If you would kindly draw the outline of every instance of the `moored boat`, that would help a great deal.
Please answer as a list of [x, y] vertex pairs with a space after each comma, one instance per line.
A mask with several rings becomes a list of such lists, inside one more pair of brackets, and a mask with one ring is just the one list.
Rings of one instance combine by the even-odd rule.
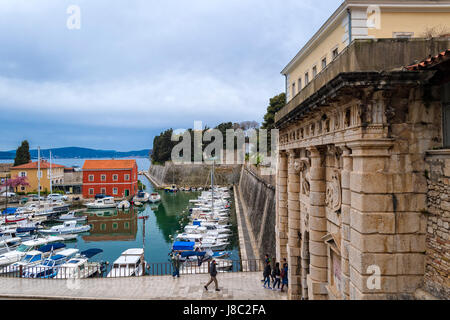
[[89, 231], [91, 227], [88, 225], [77, 225], [77, 221], [67, 221], [60, 225], [53, 226], [49, 229], [47, 229], [39, 230], [40, 233], [47, 234], [55, 235], [64, 234], [69, 234], [80, 233]]
[[120, 277], [141, 276], [145, 273], [144, 266], [144, 249], [140, 248], [132, 248], [124, 251], [119, 258], [115, 260], [110, 271], [107, 275], [107, 277]]
[[159, 202], [161, 200], [161, 196], [158, 193], [154, 192], [150, 194], [149, 201], [153, 203]]
[[93, 202], [87, 203], [84, 205], [90, 209], [99, 209], [112, 208], [116, 208], [116, 204], [113, 197], [103, 197], [105, 198], [97, 199]]

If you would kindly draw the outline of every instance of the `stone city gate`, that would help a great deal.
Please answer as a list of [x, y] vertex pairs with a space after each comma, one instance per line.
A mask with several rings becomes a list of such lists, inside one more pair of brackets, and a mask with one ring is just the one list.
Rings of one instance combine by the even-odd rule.
[[[276, 238], [277, 260], [287, 258], [289, 266], [289, 299], [386, 299], [410, 298], [422, 279], [424, 272], [426, 220], [424, 214], [427, 188], [424, 170], [425, 151], [441, 144], [441, 109], [438, 86], [428, 85], [431, 74], [392, 71], [384, 73], [359, 72], [355, 73], [342, 73], [330, 82], [316, 95], [311, 96], [286, 116], [276, 122], [280, 132], [277, 178]], [[378, 270], [381, 274], [379, 287], [371, 278]]]

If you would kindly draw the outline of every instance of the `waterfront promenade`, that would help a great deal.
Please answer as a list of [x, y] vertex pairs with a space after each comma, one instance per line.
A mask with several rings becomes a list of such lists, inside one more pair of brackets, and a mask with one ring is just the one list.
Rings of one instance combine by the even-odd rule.
[[215, 292], [213, 283], [207, 292], [203, 287], [209, 279], [209, 275], [205, 274], [197, 275], [187, 275], [174, 279], [170, 276], [153, 276], [106, 279], [108, 278], [73, 280], [31, 279], [7, 278], [0, 278], [0, 299], [8, 299], [12, 298], [21, 299], [74, 299], [78, 300], [95, 299], [171, 300], [287, 300], [287, 294], [262, 288], [262, 272], [241, 272], [237, 273], [221, 273], [217, 277], [221, 291]]

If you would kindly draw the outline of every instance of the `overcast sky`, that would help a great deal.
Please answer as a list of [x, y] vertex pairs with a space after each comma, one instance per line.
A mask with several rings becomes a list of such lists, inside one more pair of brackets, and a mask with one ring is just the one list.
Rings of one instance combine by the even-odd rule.
[[[0, 0], [0, 150], [16, 149], [22, 140], [27, 139], [32, 147], [52, 148], [68, 146], [76, 146], [124, 151], [151, 148], [154, 136], [167, 128], [192, 128], [196, 119], [211, 127], [226, 121], [262, 120], [270, 98], [284, 90], [284, 77], [279, 73], [340, 4], [340, 0], [171, 0], [161, 1], [143, 0]], [[67, 29], [68, 9], [69, 5], [77, 5], [81, 12], [81, 29]]]

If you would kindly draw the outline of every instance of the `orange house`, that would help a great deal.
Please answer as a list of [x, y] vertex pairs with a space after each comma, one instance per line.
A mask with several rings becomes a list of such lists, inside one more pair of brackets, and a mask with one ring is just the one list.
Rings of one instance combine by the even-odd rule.
[[83, 181], [82, 192], [84, 198], [93, 198], [97, 194], [104, 194], [118, 198], [134, 196], [138, 190], [138, 172], [137, 165], [135, 160], [85, 160], [83, 167]]

